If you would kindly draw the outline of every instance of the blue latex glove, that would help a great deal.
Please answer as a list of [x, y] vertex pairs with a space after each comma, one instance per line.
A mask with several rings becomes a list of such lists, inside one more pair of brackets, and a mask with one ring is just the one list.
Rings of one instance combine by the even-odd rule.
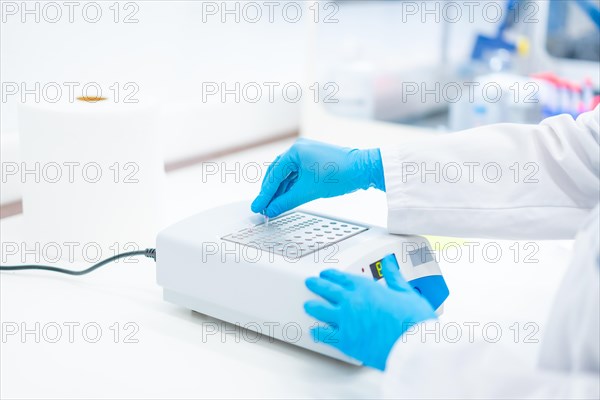
[[388, 356], [394, 344], [409, 327], [420, 322], [436, 318], [434, 311], [426, 299], [420, 296], [401, 276], [395, 256], [391, 255], [382, 260], [382, 272], [388, 287], [378, 284], [375, 280], [330, 269], [322, 272], [319, 278], [311, 277], [306, 280], [306, 286], [313, 292], [327, 301], [311, 300], [304, 304], [305, 311], [311, 316], [329, 325], [315, 327], [310, 330], [314, 339], [331, 345], [344, 353], [368, 366], [384, 370]]
[[288, 151], [277, 157], [269, 167], [263, 181], [261, 191], [251, 205], [252, 212], [263, 213], [269, 217], [273, 217], [315, 199], [333, 197], [372, 187], [385, 191], [385, 187], [381, 157], [379, 149], [361, 150], [341, 147], [305, 139], [299, 139]]

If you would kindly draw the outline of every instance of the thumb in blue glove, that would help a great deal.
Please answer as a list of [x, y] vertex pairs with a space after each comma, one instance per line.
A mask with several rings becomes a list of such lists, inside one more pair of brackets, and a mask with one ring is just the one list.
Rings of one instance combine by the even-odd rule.
[[304, 305], [305, 310], [309, 315], [327, 325], [311, 328], [314, 340], [326, 343], [368, 366], [384, 370], [388, 356], [395, 343], [407, 329], [420, 322], [436, 318], [434, 311], [427, 300], [417, 293], [404, 279], [400, 274], [398, 265], [394, 254], [382, 259], [382, 272], [388, 287], [382, 285], [371, 279], [346, 273], [331, 269], [323, 271], [318, 278], [314, 277], [306, 279], [306, 287], [325, 300], [308, 300]]

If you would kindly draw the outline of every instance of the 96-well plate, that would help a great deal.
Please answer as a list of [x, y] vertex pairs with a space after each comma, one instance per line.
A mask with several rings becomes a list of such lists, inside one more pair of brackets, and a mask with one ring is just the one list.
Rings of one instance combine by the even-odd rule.
[[367, 230], [366, 227], [303, 212], [293, 212], [271, 220], [268, 224], [264, 223], [223, 236], [221, 239], [270, 252], [292, 259], [297, 259], [349, 238]]

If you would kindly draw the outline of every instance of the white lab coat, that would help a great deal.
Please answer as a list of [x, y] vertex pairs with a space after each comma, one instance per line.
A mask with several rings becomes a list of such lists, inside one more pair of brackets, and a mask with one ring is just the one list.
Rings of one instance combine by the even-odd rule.
[[[424, 340], [422, 335], [412, 335], [397, 342], [389, 357], [383, 386], [384, 396], [394, 398], [600, 398], [600, 303], [599, 208], [600, 184], [599, 107], [574, 120], [566, 115], [549, 118], [538, 125], [501, 124], [481, 127], [449, 135], [412, 140], [397, 148], [381, 149], [388, 200], [388, 229], [394, 233], [429, 234], [463, 237], [526, 239], [576, 239], [571, 262], [554, 302], [552, 315], [546, 327], [538, 360], [530, 364], [521, 361], [512, 349], [478, 341], [455, 344], [444, 341]], [[415, 173], [415, 166], [435, 172], [435, 162], [441, 171], [448, 165], [445, 175], [425, 174]], [[463, 179], [456, 181], [455, 163], [463, 165]], [[498, 163], [489, 168], [486, 181], [481, 174], [482, 166], [491, 162]], [[477, 172], [468, 177], [465, 162], [478, 163], [469, 165]], [[538, 169], [533, 176], [538, 182], [525, 181], [525, 175]], [[520, 163], [521, 175], [515, 180], [515, 162]], [[432, 329], [433, 320], [418, 327]], [[503, 172], [502, 178], [495, 183], [497, 169]]]

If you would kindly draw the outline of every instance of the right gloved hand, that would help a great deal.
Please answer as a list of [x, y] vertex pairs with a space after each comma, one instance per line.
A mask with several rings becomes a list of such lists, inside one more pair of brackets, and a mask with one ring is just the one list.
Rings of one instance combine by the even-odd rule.
[[388, 356], [397, 340], [412, 326], [424, 321], [436, 319], [435, 313], [428, 301], [414, 290], [405, 280], [400, 273], [398, 264], [394, 254], [382, 259], [382, 273], [388, 287], [386, 287], [371, 279], [331, 269], [321, 272], [320, 277], [311, 277], [306, 280], [307, 288], [322, 298], [318, 300], [309, 300], [304, 305], [305, 310], [309, 315], [326, 324], [311, 328], [311, 334], [315, 340], [328, 344], [371, 367], [384, 370]]
[[385, 185], [381, 157], [379, 149], [373, 149], [363, 150], [340, 147], [307, 139], [299, 139], [288, 151], [277, 157], [269, 167], [263, 181], [261, 191], [251, 205], [252, 212], [263, 213], [269, 217], [273, 217], [315, 199], [333, 197], [372, 187], [385, 191]]

